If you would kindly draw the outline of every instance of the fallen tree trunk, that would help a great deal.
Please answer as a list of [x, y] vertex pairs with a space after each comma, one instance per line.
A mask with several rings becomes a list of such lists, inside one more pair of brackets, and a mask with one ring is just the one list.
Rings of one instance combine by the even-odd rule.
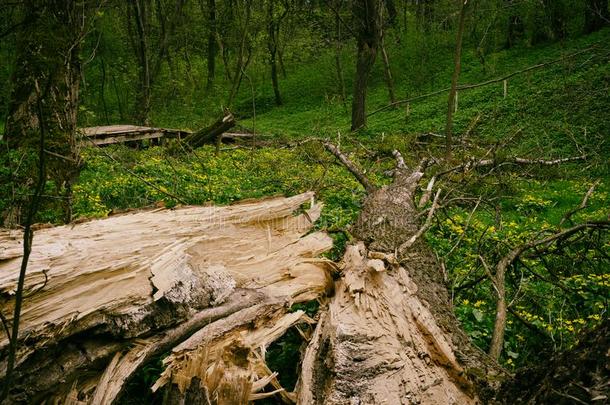
[[186, 143], [193, 147], [199, 147], [208, 144], [218, 144], [222, 139], [224, 133], [228, 131], [236, 125], [235, 117], [228, 111], [224, 116], [207, 127], [193, 133], [185, 138]]
[[397, 163], [392, 184], [378, 189], [372, 187], [366, 176], [335, 147], [327, 144], [326, 148], [345, 164], [368, 191], [360, 216], [351, 233], [358, 239], [348, 247], [341, 264], [342, 276], [335, 284], [335, 294], [320, 321], [305, 354], [298, 392], [299, 403], [307, 404], [382, 403], [471, 404], [491, 401], [506, 374], [496, 362], [472, 344], [460, 327], [452, 310], [440, 267], [427, 245], [416, 237], [422, 234], [413, 197], [426, 165], [425, 161], [412, 171], [408, 169], [399, 153], [395, 152]]
[[[326, 261], [315, 258], [333, 245], [331, 239], [322, 232], [308, 233], [322, 206], [313, 203], [313, 194], [307, 193], [288, 198], [276, 198], [224, 207], [192, 207], [131, 213], [74, 225], [43, 229], [36, 232], [26, 282], [16, 366], [10, 389], [9, 403], [62, 403], [77, 399], [81, 403], [111, 403], [119, 397], [126, 382], [139, 368], [153, 357], [176, 347], [168, 362], [174, 371], [180, 369], [178, 361], [209, 366], [209, 375], [199, 369], [196, 374], [199, 382], [209, 382], [208, 392], [250, 399], [269, 384], [280, 385], [264, 363], [264, 348], [297, 322], [312, 322], [301, 312], [290, 312], [291, 304], [312, 300], [325, 294], [333, 284]], [[0, 238], [0, 310], [4, 314], [12, 313], [17, 271], [21, 257], [21, 233], [16, 231], [1, 231]], [[161, 380], [157, 386], [170, 382], [177, 387], [183, 398], [197, 383], [186, 377], [188, 368], [181, 379], [180, 372]], [[0, 334], [0, 375], [4, 375], [8, 339]], [[294, 212], [311, 199], [311, 208], [295, 217]], [[242, 387], [241, 392], [226, 390], [228, 386]], [[194, 350], [204, 341], [206, 350]], [[242, 356], [221, 355], [236, 352]]]

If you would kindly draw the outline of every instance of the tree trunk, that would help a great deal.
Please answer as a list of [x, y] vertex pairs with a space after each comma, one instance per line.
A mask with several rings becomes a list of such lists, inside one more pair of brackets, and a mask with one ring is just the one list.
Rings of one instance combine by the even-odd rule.
[[[11, 94], [5, 132], [5, 136], [10, 149], [18, 149], [23, 152], [37, 148], [41, 125], [47, 134], [46, 143], [48, 173], [55, 183], [59, 194], [65, 196], [63, 207], [67, 221], [70, 212], [69, 201], [71, 185], [80, 170], [80, 159], [77, 139], [77, 117], [81, 68], [79, 53], [85, 7], [78, 7], [71, 3], [51, 2], [44, 8], [34, 1], [27, 1], [24, 6], [27, 24], [22, 25], [17, 38], [17, 65], [12, 77], [13, 88]], [[32, 174], [28, 168], [22, 167], [23, 176], [17, 180], [26, 183]], [[15, 201], [13, 207], [18, 211], [24, 201]], [[48, 38], [49, 29], [54, 32], [53, 39]], [[15, 224], [19, 222], [19, 218], [15, 218]]]
[[218, 51], [216, 41], [217, 34], [216, 21], [216, 0], [208, 0], [209, 25], [207, 57], [207, 67], [208, 71], [206, 88], [208, 91], [212, 89], [214, 81], [215, 75], [215, 64], [216, 56]]
[[411, 172], [402, 164], [397, 167], [393, 184], [371, 191], [366, 198], [352, 233], [357, 240], [348, 247], [341, 263], [342, 277], [335, 284], [335, 293], [321, 318], [305, 354], [298, 392], [299, 403], [315, 404], [376, 403], [408, 404], [414, 403], [437, 404], [451, 403], [472, 404], [487, 401], [506, 375], [494, 361], [471, 343], [460, 327], [453, 313], [441, 269], [427, 244], [415, 237], [421, 228], [413, 197], [425, 164]]
[[451, 156], [453, 128], [453, 115], [455, 110], [457, 95], [457, 88], [461, 67], [462, 38], [464, 30], [466, 5], [468, 0], [458, 0], [460, 4], [460, 8], [458, 28], [456, 38], [456, 45], [454, 57], [454, 70], [451, 81], [451, 87], [448, 100], [448, 106], [445, 132], [446, 140], [446, 158], [450, 160]]
[[103, 108], [105, 121], [106, 125], [109, 125], [110, 123], [108, 111], [105, 94], [105, 87], [107, 74], [106, 73], [106, 68], [105, 63], [103, 58], [102, 57], [100, 61], [101, 65], [101, 74], [100, 95], [101, 99]]
[[353, 2], [353, 12], [357, 36], [357, 50], [356, 73], [353, 92], [351, 130], [354, 131], [366, 126], [366, 97], [369, 77], [375, 61], [380, 38], [380, 29], [381, 31], [379, 5], [378, 0], [358, 0]]
[[[251, 50], [246, 48], [250, 46], [249, 45], [248, 31], [251, 15], [251, 9], [249, 4], [245, 4], [245, 15], [244, 24], [241, 31], [239, 48], [237, 58], [235, 72], [229, 95], [227, 99], [227, 106], [231, 107], [238, 93], [244, 75], [244, 71], [249, 63], [251, 55]], [[246, 57], [246, 52], [249, 55]]]
[[388, 92], [390, 103], [395, 103], [396, 101], [395, 88], [394, 81], [392, 73], [388, 54], [385, 47], [384, 34], [382, 33], [380, 44], [380, 48], [381, 50], [384, 67], [384, 75], [386, 83], [388, 90]]
[[139, 63], [139, 77], [140, 87], [137, 99], [136, 112], [138, 122], [145, 126], [149, 126], [150, 100], [151, 75], [149, 63], [148, 38], [148, 10], [148, 0], [133, 0], [132, 5], [134, 9], [134, 13], [136, 22], [136, 28], [138, 37], [137, 44], [137, 52]]
[[217, 144], [220, 140], [223, 134], [236, 125], [235, 117], [229, 112], [209, 126], [193, 133], [186, 138], [184, 141], [193, 147], [199, 147], [208, 144]]
[[341, 35], [341, 23], [338, 6], [341, 3], [337, 1], [335, 4], [335, 8], [337, 11], [335, 15], [335, 65], [337, 77], [338, 88], [340, 96], [342, 101], [345, 102], [347, 97], [346, 91], [345, 80], [343, 70], [341, 55], [342, 46]]
[[[410, 171], [397, 151], [393, 183], [377, 189], [337, 147], [326, 145], [364, 186], [368, 193], [352, 232], [355, 240], [348, 246], [339, 267], [317, 257], [332, 247], [332, 240], [322, 232], [310, 232], [322, 208], [311, 200], [308, 210], [298, 211], [313, 197], [313, 193], [243, 203], [227, 207], [188, 207], [123, 214], [105, 219], [37, 231], [25, 285], [27, 294], [23, 314], [24, 344], [19, 346], [15, 379], [10, 386], [10, 403], [65, 403], [76, 398], [85, 404], [108, 404], [119, 399], [133, 374], [165, 352], [164, 371], [152, 388], [156, 393], [164, 389], [166, 403], [243, 404], [277, 394], [284, 403], [323, 404], [444, 404], [509, 403], [521, 392], [540, 397], [555, 397], [570, 386], [569, 381], [586, 382], [589, 400], [607, 392], [603, 358], [608, 349], [607, 327], [591, 337], [593, 350], [576, 349], [576, 361], [560, 363], [553, 371], [569, 364], [575, 372], [556, 374], [569, 384], [558, 385], [553, 374], [542, 375], [541, 389], [510, 391], [510, 384], [502, 389], [513, 396], [504, 398], [500, 386], [510, 378], [495, 361], [473, 345], [461, 329], [452, 310], [441, 267], [421, 236], [430, 224], [440, 192], [435, 197], [424, 224], [413, 201], [427, 161]], [[328, 296], [305, 352], [296, 392], [286, 392], [265, 362], [266, 348], [294, 325], [315, 323], [300, 310], [290, 311], [291, 304], [319, 299]], [[23, 251], [16, 231], [2, 231], [0, 257], [0, 311], [8, 313], [13, 304], [16, 273]], [[0, 334], [0, 372], [5, 365], [7, 338]], [[593, 359], [596, 369], [587, 368]]]
[[[295, 324], [312, 322], [302, 311], [289, 311], [292, 304], [316, 299], [327, 292], [332, 282], [327, 264], [316, 256], [332, 248], [332, 239], [321, 232], [309, 232], [320, 213], [321, 205], [313, 203], [313, 192], [292, 197], [268, 199], [225, 207], [187, 207], [171, 210], [154, 210], [114, 216], [107, 219], [37, 230], [26, 280], [21, 325], [22, 332], [17, 353], [16, 372], [10, 386], [9, 403], [65, 402], [67, 396], [76, 395], [87, 404], [109, 404], [120, 395], [127, 381], [138, 369], [157, 356], [173, 348], [165, 363], [167, 368], [155, 387], [176, 384], [184, 396], [195, 377], [205, 383], [210, 395], [224, 395], [229, 403], [245, 403], [240, 398], [255, 398], [267, 384], [279, 385], [277, 380], [264, 364], [264, 348]], [[19, 264], [23, 253], [17, 231], [1, 231], [0, 239], [0, 311], [7, 316], [14, 303], [13, 295]], [[0, 336], [0, 376], [4, 376], [8, 341], [3, 332]], [[308, 201], [311, 207], [299, 215], [292, 214]], [[210, 375], [207, 368], [185, 367], [189, 365], [210, 365]]]
[[268, 0], [267, 15], [267, 25], [268, 35], [267, 42], [269, 53], [269, 62], [271, 70], [272, 87], [274, 92], [275, 103], [278, 107], [283, 104], [279, 88], [277, 58], [278, 45], [279, 37], [280, 23], [274, 16], [274, 12], [275, 4], [274, 0]]

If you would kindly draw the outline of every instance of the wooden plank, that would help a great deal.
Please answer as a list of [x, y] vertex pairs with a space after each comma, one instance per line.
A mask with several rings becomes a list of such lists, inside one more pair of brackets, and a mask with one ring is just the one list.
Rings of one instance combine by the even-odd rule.
[[141, 140], [162, 138], [164, 136], [163, 132], [155, 132], [151, 133], [142, 133], [119, 135], [102, 138], [98, 138], [90, 139], [87, 141], [82, 141], [87, 143], [88, 141], [96, 145], [103, 145], [133, 141], [137, 141]]
[[109, 126], [103, 126], [82, 128], [81, 130], [84, 135], [92, 137], [96, 137], [108, 135], [113, 134], [128, 133], [135, 132], [152, 132], [162, 130], [158, 128], [130, 125], [111, 125]]
[[[183, 130], [150, 127], [131, 125], [110, 125], [108, 126], [87, 127], [81, 129], [81, 133], [95, 145], [103, 145], [150, 139], [159, 139], [164, 137], [175, 138], [183, 138], [192, 132]], [[87, 141], [82, 142], [87, 143]]]

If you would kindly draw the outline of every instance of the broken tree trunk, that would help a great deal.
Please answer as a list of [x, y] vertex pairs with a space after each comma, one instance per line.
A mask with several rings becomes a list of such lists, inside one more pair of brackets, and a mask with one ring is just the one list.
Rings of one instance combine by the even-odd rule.
[[193, 133], [184, 140], [193, 147], [199, 147], [208, 144], [217, 144], [221, 141], [223, 134], [235, 126], [236, 122], [234, 116], [228, 111], [224, 116], [213, 123], [209, 126]]
[[[414, 194], [427, 162], [412, 170], [408, 170], [399, 152], [394, 152], [398, 162], [392, 185], [373, 189], [368, 179], [362, 183], [368, 192], [359, 218], [351, 233], [359, 240], [348, 246], [341, 264], [342, 276], [335, 284], [335, 294], [321, 318], [305, 354], [298, 390], [299, 403], [308, 404], [381, 403], [404, 404], [418, 403], [433, 404], [472, 404], [490, 400], [506, 375], [494, 360], [473, 345], [459, 326], [451, 307], [441, 268], [427, 245], [416, 236], [422, 235], [418, 212], [414, 204]], [[327, 144], [326, 148], [341, 160], [349, 162], [348, 169], [359, 179], [367, 177], [334, 146]]]
[[[10, 389], [9, 403], [65, 403], [68, 399], [93, 404], [107, 404], [117, 400], [131, 376], [149, 360], [173, 348], [166, 362], [168, 369], [154, 388], [168, 384], [169, 397], [191, 398], [208, 394], [231, 403], [240, 403], [266, 395], [259, 392], [269, 384], [282, 391], [276, 376], [264, 364], [264, 349], [294, 324], [312, 321], [300, 311], [290, 312], [290, 305], [319, 298], [333, 285], [327, 261], [315, 258], [332, 247], [332, 240], [322, 232], [309, 233], [322, 208], [313, 202], [313, 193], [306, 193], [288, 198], [274, 198], [224, 207], [188, 207], [138, 212], [77, 224], [39, 230], [35, 234], [26, 282], [16, 366]], [[22, 252], [20, 231], [1, 231], [0, 236], [0, 311], [7, 317], [14, 305], [14, 291]], [[4, 375], [8, 341], [3, 333], [0, 337], [0, 375]], [[298, 216], [292, 214], [310, 200], [310, 208]], [[288, 400], [293, 394], [281, 393]]]

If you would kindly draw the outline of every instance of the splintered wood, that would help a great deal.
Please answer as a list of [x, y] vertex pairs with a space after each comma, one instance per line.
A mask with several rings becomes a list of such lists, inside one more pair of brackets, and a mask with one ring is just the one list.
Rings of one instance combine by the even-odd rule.
[[[450, 337], [438, 325], [430, 311], [417, 295], [417, 287], [406, 270], [388, 255], [368, 251], [361, 242], [347, 247], [342, 264], [343, 277], [337, 283], [327, 312], [323, 314], [305, 354], [298, 391], [298, 404], [338, 404], [355, 403], [378, 404], [474, 404], [479, 402], [456, 357]], [[384, 256], [385, 261], [379, 260], [378, 256]]]
[[[17, 361], [18, 379], [11, 390], [16, 399], [45, 395], [77, 395], [82, 403], [111, 403], [120, 393], [126, 380], [151, 357], [173, 348], [165, 363], [167, 367], [154, 389], [169, 384], [182, 395], [194, 384], [211, 395], [227, 395], [227, 385], [233, 386], [246, 401], [269, 395], [261, 392], [269, 383], [277, 390], [283, 390], [264, 361], [266, 347], [294, 324], [312, 321], [301, 312], [290, 313], [290, 304], [317, 299], [333, 286], [327, 263], [317, 257], [332, 247], [332, 240], [322, 232], [309, 233], [322, 207], [315, 203], [311, 192], [288, 198], [275, 198], [222, 207], [189, 207], [136, 212], [83, 223], [39, 230], [35, 234], [25, 285], [20, 338], [25, 340], [19, 346]], [[12, 312], [22, 249], [22, 232], [0, 231], [0, 309], [7, 318]], [[40, 358], [56, 355], [57, 343], [64, 343], [63, 352], [69, 351], [72, 340], [77, 340], [86, 360], [66, 361], [61, 372], [46, 371], [47, 385], [41, 382], [37, 388], [26, 387], [28, 379], [43, 372]], [[106, 368], [98, 371], [92, 382], [86, 359], [97, 358], [87, 351], [89, 342], [104, 342], [96, 350]], [[5, 374], [8, 339], [0, 333], [0, 374]], [[310, 201], [310, 208], [296, 216], [296, 211]], [[294, 394], [284, 392], [281, 396], [289, 401]], [[87, 379], [78, 377], [84, 369], [89, 372]]]

